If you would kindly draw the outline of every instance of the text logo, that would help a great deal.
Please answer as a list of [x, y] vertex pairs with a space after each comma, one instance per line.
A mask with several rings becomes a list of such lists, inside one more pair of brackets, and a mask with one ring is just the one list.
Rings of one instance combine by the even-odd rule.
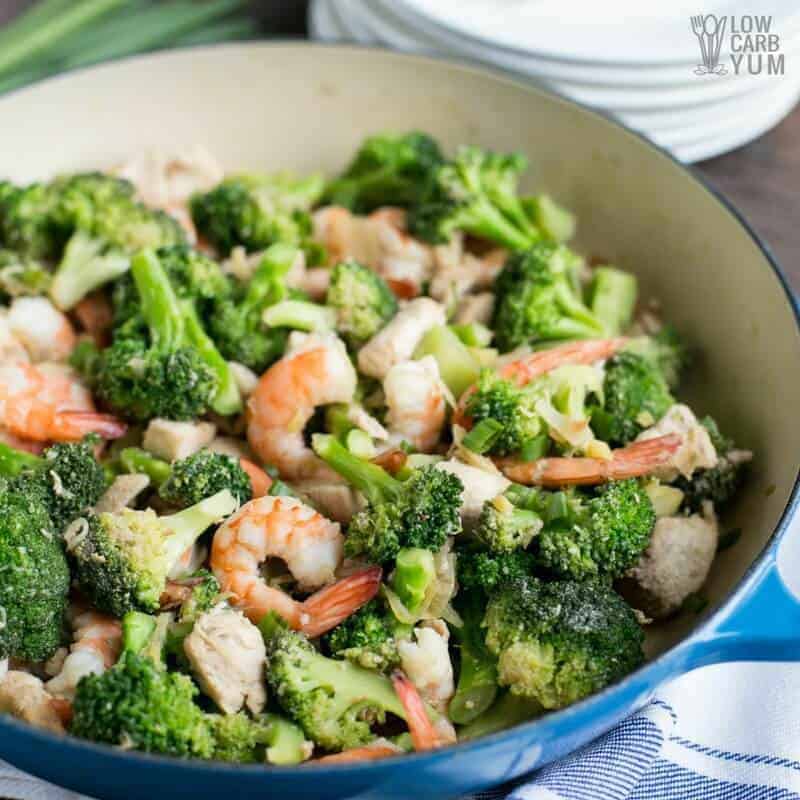
[[781, 76], [785, 74], [785, 56], [780, 51], [780, 35], [773, 30], [773, 17], [764, 15], [730, 15], [698, 14], [690, 17], [690, 27], [698, 42], [701, 61], [693, 70], [698, 75], [727, 75], [731, 69], [736, 76], [745, 74]]

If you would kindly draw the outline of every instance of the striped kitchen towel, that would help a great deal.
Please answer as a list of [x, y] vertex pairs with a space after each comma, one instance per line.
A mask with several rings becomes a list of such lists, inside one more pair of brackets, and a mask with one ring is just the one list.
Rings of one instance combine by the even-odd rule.
[[[649, 705], [585, 748], [509, 786], [475, 794], [472, 800], [800, 800], [800, 665], [739, 663], [708, 667], [688, 674], [662, 689]], [[82, 800], [75, 794], [42, 782], [0, 763], [0, 797], [15, 800]]]

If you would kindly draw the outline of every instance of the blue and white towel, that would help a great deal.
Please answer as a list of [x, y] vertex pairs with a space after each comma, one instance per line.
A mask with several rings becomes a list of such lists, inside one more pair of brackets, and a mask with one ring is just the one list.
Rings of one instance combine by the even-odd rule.
[[[800, 800], [800, 665], [739, 663], [709, 667], [690, 673], [663, 688], [651, 704], [584, 749], [517, 782], [514, 786], [479, 793], [472, 800], [671, 800]], [[38, 781], [0, 763], [0, 797], [12, 800], [80, 800], [77, 794]]]

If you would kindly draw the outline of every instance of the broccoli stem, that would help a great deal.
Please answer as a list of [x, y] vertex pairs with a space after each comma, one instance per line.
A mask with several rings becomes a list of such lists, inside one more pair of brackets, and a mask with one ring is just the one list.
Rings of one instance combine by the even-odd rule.
[[463, 741], [475, 739], [501, 731], [519, 724], [540, 715], [543, 709], [539, 703], [524, 697], [517, 696], [508, 692], [503, 695], [481, 715], [465, 726], [459, 728], [458, 735], [459, 741]]
[[576, 220], [575, 215], [555, 202], [552, 198], [544, 194], [538, 196], [522, 199], [521, 204], [538, 228], [550, 239], [558, 243], [566, 242], [574, 235], [576, 227]]
[[488, 650], [485, 644], [482, 625], [484, 608], [480, 598], [473, 591], [460, 608], [463, 626], [453, 629], [458, 642], [460, 654], [460, 670], [456, 691], [449, 704], [448, 709], [450, 718], [455, 724], [464, 725], [470, 723], [483, 714], [494, 702], [497, 692], [497, 660]]
[[194, 347], [205, 363], [209, 366], [216, 376], [217, 380], [217, 388], [211, 406], [213, 410], [224, 416], [228, 416], [238, 413], [242, 408], [242, 401], [238, 386], [228, 363], [219, 352], [211, 339], [206, 333], [199, 320], [193, 302], [186, 300], [181, 304], [184, 315], [185, 332], [187, 341]]
[[556, 303], [568, 317], [563, 317], [558, 321], [554, 334], [560, 338], [589, 338], [605, 335], [604, 327], [587, 307], [577, 298], [566, 284], [560, 284], [556, 290]]
[[157, 488], [168, 478], [171, 472], [170, 464], [154, 456], [150, 453], [138, 447], [127, 447], [120, 452], [119, 461], [124, 470], [128, 473], [144, 474], [149, 477], [153, 485]]
[[362, 492], [370, 503], [378, 503], [386, 499], [390, 500], [398, 497], [401, 492], [401, 484], [379, 466], [359, 458], [352, 453], [332, 435], [316, 434], [312, 437], [312, 446], [316, 454], [357, 489]]
[[176, 349], [185, 344], [194, 348], [216, 378], [217, 387], [212, 404], [214, 410], [225, 416], [234, 414], [241, 410], [241, 396], [230, 368], [202, 327], [192, 302], [179, 300], [157, 255], [151, 250], [143, 250], [134, 257], [131, 267], [131, 272], [142, 302], [142, 312], [149, 329], [154, 347], [168, 351]]
[[7, 477], [14, 477], [18, 475], [23, 471], [27, 469], [39, 467], [44, 463], [44, 459], [23, 451], [17, 450], [4, 443], [0, 442], [0, 476]]
[[419, 359], [427, 355], [432, 355], [437, 363], [442, 379], [453, 394], [458, 397], [470, 386], [478, 380], [480, 373], [480, 368], [477, 362], [468, 349], [452, 329], [446, 326], [436, 326], [428, 331], [421, 340], [414, 353], [414, 358]]
[[276, 714], [266, 712], [263, 719], [269, 724], [268, 741], [266, 756], [269, 763], [277, 765], [290, 765], [300, 763], [306, 759], [308, 746], [302, 730], [298, 726], [286, 719]]
[[419, 610], [423, 603], [429, 588], [436, 579], [436, 571], [433, 553], [428, 550], [420, 548], [402, 548], [396, 558], [395, 570], [392, 579], [392, 587], [408, 610], [413, 614]]
[[152, 250], [143, 250], [134, 257], [131, 266], [131, 273], [141, 300], [142, 314], [149, 329], [154, 346], [167, 350], [179, 348], [184, 336], [183, 317], [178, 299], [166, 273], [157, 256]]
[[231, 492], [225, 489], [190, 507], [174, 514], [160, 518], [161, 522], [170, 533], [164, 542], [165, 556], [168, 564], [174, 565], [183, 553], [211, 526], [219, 522], [234, 512], [239, 504]]
[[325, 409], [325, 429], [341, 441], [345, 441], [348, 434], [357, 427], [350, 420], [348, 414], [348, 406], [345, 404], [332, 404]]
[[296, 247], [282, 243], [276, 243], [267, 249], [248, 283], [247, 290], [240, 307], [245, 314], [256, 312], [265, 306], [284, 299], [286, 292], [284, 279], [294, 263], [300, 251]]
[[50, 296], [56, 306], [62, 310], [69, 310], [90, 292], [119, 277], [127, 271], [131, 262], [127, 255], [119, 252], [102, 253], [104, 244], [82, 231], [77, 231], [69, 240], [50, 287]]
[[605, 325], [610, 335], [617, 335], [627, 327], [633, 315], [637, 297], [637, 280], [632, 274], [607, 266], [602, 266], [595, 268], [589, 293], [591, 310]]
[[268, 327], [283, 327], [311, 332], [315, 331], [322, 332], [334, 330], [336, 322], [336, 313], [334, 309], [307, 301], [297, 300], [284, 300], [269, 307], [263, 312], [262, 320]]
[[139, 654], [149, 641], [156, 629], [156, 618], [151, 615], [137, 611], [130, 611], [122, 618], [122, 642], [124, 651]]

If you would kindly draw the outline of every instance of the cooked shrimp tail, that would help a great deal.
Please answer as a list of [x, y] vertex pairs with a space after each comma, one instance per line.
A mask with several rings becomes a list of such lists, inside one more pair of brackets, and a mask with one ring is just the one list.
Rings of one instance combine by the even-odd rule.
[[301, 629], [312, 639], [334, 628], [374, 597], [380, 588], [382, 573], [381, 567], [371, 567], [348, 576], [317, 592], [304, 602], [301, 614]]
[[518, 483], [548, 487], [575, 485], [590, 485], [648, 475], [668, 462], [681, 445], [682, 437], [676, 434], [670, 434], [656, 438], [636, 442], [624, 448], [612, 451], [609, 459], [579, 457], [573, 458], [564, 457], [544, 458], [528, 462], [523, 462], [513, 458], [498, 459], [496, 463], [506, 477]]
[[403, 672], [397, 670], [392, 675], [392, 681], [397, 695], [406, 713], [406, 720], [414, 747], [416, 751], [430, 750], [440, 747], [442, 743], [429, 717], [424, 703], [416, 687]]
[[58, 413], [54, 416], [49, 438], [58, 441], [67, 441], [78, 440], [89, 434], [94, 433], [105, 439], [115, 439], [123, 437], [127, 430], [127, 425], [117, 418], [109, 414], [80, 411], [67, 411]]

